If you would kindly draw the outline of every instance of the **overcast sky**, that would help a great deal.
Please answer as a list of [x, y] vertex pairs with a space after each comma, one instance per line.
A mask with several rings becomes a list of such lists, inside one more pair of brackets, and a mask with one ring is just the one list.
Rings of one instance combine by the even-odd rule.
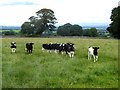
[[1, 0], [0, 3], [0, 25], [7, 25], [16, 26], [20, 26], [26, 21], [28, 21], [28, 18], [32, 16], [35, 16], [37, 11], [43, 9], [41, 8], [45, 8], [52, 9], [53, 10], [57, 19], [58, 24], [62, 24], [69, 23], [73, 24], [90, 23], [108, 23], [112, 22], [110, 20], [111, 11], [113, 8], [118, 6], [118, 4], [119, 0]]

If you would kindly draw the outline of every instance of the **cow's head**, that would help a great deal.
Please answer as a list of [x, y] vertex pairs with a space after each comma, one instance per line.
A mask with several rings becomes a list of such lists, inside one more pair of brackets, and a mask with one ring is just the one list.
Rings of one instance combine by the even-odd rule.
[[30, 45], [34, 45], [33, 41], [32, 43], [31, 41]]
[[16, 42], [11, 42], [11, 45], [16, 45]]

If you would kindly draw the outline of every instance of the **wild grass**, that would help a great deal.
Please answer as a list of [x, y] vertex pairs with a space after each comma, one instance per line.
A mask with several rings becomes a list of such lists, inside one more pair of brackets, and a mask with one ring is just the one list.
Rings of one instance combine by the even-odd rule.
[[[118, 40], [112, 39], [91, 39], [71, 38], [3, 38], [2, 41], [2, 72], [3, 70], [2, 79], [2, 87], [5, 88], [117, 88], [118, 86]], [[75, 57], [70, 59], [67, 55], [63, 54], [64, 55], [57, 54], [53, 52], [49, 53], [41, 50], [41, 45], [44, 43], [49, 43], [52, 42], [56, 42], [61, 43], [71, 42], [75, 44]], [[88, 60], [87, 57], [87, 50], [89, 46], [98, 46], [100, 47], [99, 51], [99, 55], [98, 62], [93, 63], [93, 60]], [[26, 42], [34, 42], [34, 50], [32, 55], [27, 54], [25, 50], [24, 51]], [[15, 54], [11, 54], [10, 45], [10, 41], [15, 41], [17, 44], [17, 53]]]
[[2, 89], [2, 40], [0, 38], [0, 89]]

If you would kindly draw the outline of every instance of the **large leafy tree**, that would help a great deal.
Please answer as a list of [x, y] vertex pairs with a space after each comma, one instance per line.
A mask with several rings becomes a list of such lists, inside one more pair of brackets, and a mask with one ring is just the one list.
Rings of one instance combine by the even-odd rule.
[[120, 6], [119, 6], [115, 8], [113, 8], [110, 19], [111, 19], [112, 22], [111, 23], [107, 29], [112, 35], [114, 37], [120, 39], [120, 32], [119, 34], [120, 30]]
[[58, 27], [57, 34], [63, 36], [81, 36], [83, 32], [82, 27], [78, 25], [73, 25], [69, 23], [67, 23], [63, 25]]
[[29, 36], [34, 34], [34, 28], [32, 27], [30, 22], [24, 22], [21, 27], [22, 29], [21, 28], [21, 33], [26, 36]]
[[[52, 9], [47, 9], [45, 8], [43, 9], [42, 9], [36, 12], [37, 15], [39, 20], [36, 22], [36, 26], [38, 27], [37, 30], [38, 28], [38, 33], [42, 32], [46, 30], [52, 30], [56, 27], [53, 25], [57, 23], [56, 20], [58, 19], [55, 18], [54, 11], [50, 10]], [[40, 24], [40, 28], [39, 26]]]
[[98, 35], [97, 29], [95, 28], [89, 28], [91, 29], [87, 29], [83, 30], [83, 35], [86, 36], [93, 37], [97, 37]]
[[56, 20], [58, 19], [55, 18], [54, 11], [53, 11], [50, 9], [49, 9], [44, 8], [36, 12], [36, 16], [37, 14], [36, 18], [35, 16], [31, 16], [29, 19], [30, 22], [28, 23], [22, 23], [24, 24], [20, 27], [22, 28], [21, 32], [26, 33], [26, 28], [29, 33], [29, 29], [31, 32], [31, 27], [34, 34], [35, 35], [40, 35], [46, 30], [50, 30], [50, 31], [54, 29], [55, 27], [56, 22], [57, 24]]
[[75, 25], [71, 25], [73, 26], [69, 29], [71, 30], [70, 33], [71, 36], [82, 36], [83, 34], [83, 32], [82, 27], [76, 24]]

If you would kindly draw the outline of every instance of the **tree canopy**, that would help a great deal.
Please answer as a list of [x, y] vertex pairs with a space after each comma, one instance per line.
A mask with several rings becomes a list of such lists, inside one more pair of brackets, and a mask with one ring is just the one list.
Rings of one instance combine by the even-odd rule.
[[38, 16], [32, 16], [29, 18], [29, 22], [24, 22], [21, 27], [21, 33], [27, 35], [27, 36], [32, 35], [40, 35], [46, 30], [52, 30], [56, 27], [53, 25], [57, 23], [56, 20], [58, 19], [55, 18], [54, 11], [53, 11], [50, 9], [49, 9], [44, 8], [36, 12], [36, 15]]
[[120, 28], [120, 6], [113, 8], [110, 18], [112, 22], [111, 23], [107, 29], [112, 35], [114, 37], [120, 39], [120, 32], [119, 34]]
[[94, 37], [98, 36], [98, 33], [96, 28], [91, 28], [89, 29], [85, 29], [83, 32], [84, 37], [85, 36]]
[[67, 23], [63, 25], [58, 27], [57, 34], [63, 36], [82, 36], [82, 31], [83, 33], [82, 27], [76, 24], [77, 25], [73, 25], [69, 23]]

